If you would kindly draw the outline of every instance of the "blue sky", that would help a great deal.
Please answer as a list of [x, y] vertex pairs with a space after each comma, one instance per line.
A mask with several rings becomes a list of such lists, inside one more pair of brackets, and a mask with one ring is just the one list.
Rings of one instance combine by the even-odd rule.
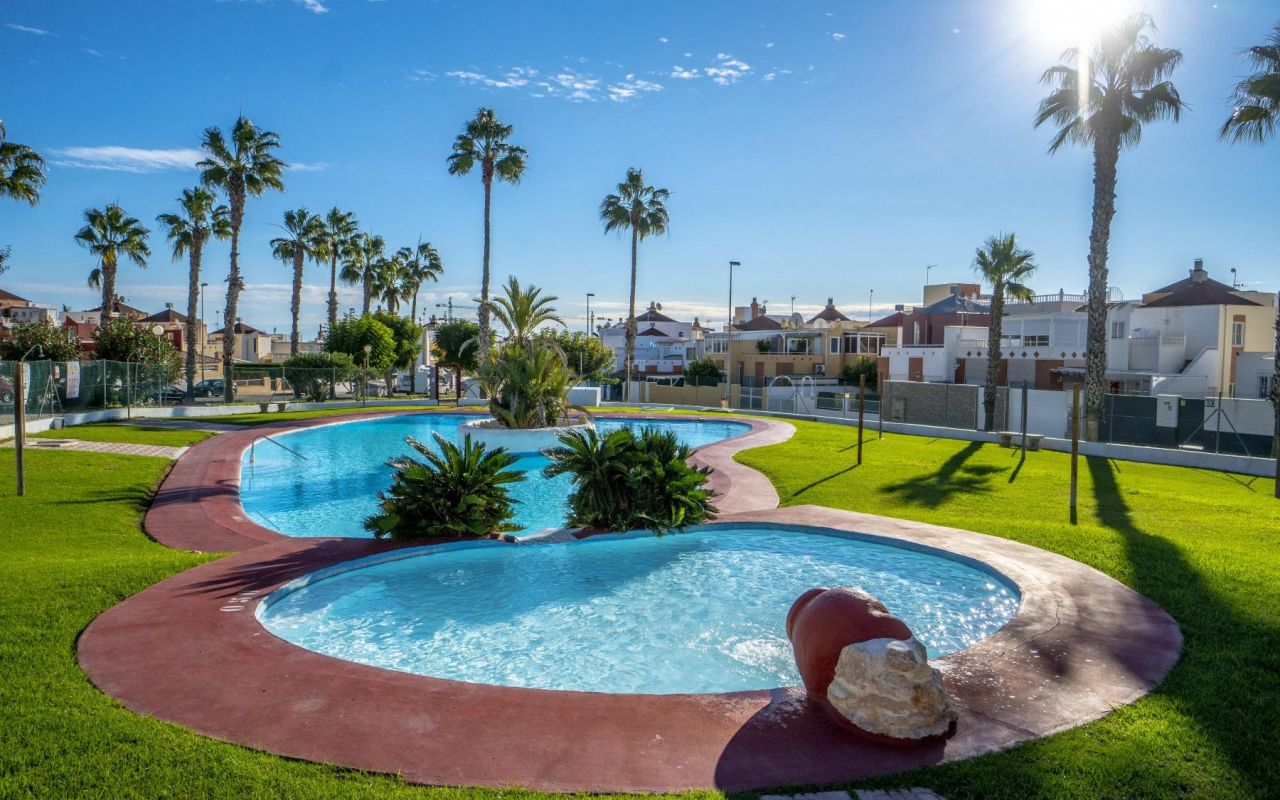
[[[769, 298], [772, 309], [816, 310], [827, 298], [863, 318], [873, 288], [876, 310], [918, 301], [928, 263], [933, 281], [970, 279], [973, 250], [988, 234], [1011, 229], [1039, 256], [1038, 291], [1084, 288], [1092, 176], [1087, 152], [1045, 153], [1050, 131], [1031, 126], [1040, 73], [1072, 42], [1050, 0], [971, 2], [451, 3], [416, 0], [144, 0], [89, 2], [10, 0], [0, 11], [0, 110], [11, 139], [37, 147], [51, 162], [40, 206], [0, 205], [0, 240], [15, 251], [3, 287], [36, 300], [85, 308], [97, 305], [84, 280], [94, 264], [72, 239], [85, 208], [117, 201], [148, 224], [196, 179], [191, 153], [207, 125], [229, 126], [240, 111], [281, 135], [288, 191], [250, 201], [244, 235], [245, 321], [266, 329], [288, 327], [288, 270], [270, 258], [268, 243], [285, 208], [343, 206], [395, 246], [430, 239], [444, 256], [446, 278], [423, 299], [427, 305], [479, 291], [482, 191], [477, 177], [449, 177], [444, 160], [463, 121], [482, 105], [494, 107], [531, 154], [524, 182], [495, 189], [494, 278], [512, 273], [552, 290], [572, 327], [581, 326], [585, 291], [600, 315], [616, 316], [626, 308], [627, 242], [602, 233], [596, 207], [632, 164], [670, 191], [671, 233], [642, 245], [639, 299], [721, 322], [727, 302], [727, 261], [736, 258], [735, 301]], [[1157, 0], [1144, 6], [1157, 18], [1159, 43], [1185, 51], [1175, 81], [1192, 108], [1180, 124], [1157, 123], [1122, 161], [1112, 248], [1113, 283], [1130, 297], [1183, 276], [1196, 256], [1224, 281], [1233, 265], [1250, 288], [1280, 289], [1280, 146], [1229, 146], [1216, 141], [1232, 83], [1246, 70], [1238, 49], [1263, 39], [1280, 9], [1261, 0]], [[149, 270], [122, 266], [119, 291], [132, 303], [148, 309], [185, 304], [185, 264], [173, 264], [158, 237]], [[303, 329], [311, 333], [323, 317], [327, 272], [309, 265]], [[206, 258], [209, 320], [221, 305], [227, 246], [215, 242]]]

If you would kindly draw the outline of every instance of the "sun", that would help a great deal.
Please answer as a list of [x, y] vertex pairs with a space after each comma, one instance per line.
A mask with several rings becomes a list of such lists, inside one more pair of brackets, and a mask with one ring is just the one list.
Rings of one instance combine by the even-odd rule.
[[1019, 0], [1019, 4], [1024, 10], [1029, 26], [1039, 38], [1064, 48], [1073, 47], [1090, 48], [1102, 32], [1132, 13], [1143, 10], [1145, 5], [1137, 0]]

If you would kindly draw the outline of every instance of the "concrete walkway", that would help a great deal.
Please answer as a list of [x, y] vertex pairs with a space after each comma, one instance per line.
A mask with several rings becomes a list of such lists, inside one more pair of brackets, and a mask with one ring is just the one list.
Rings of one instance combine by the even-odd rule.
[[[27, 450], [56, 450], [106, 453], [167, 458], [173, 460], [182, 455], [189, 448], [126, 443], [99, 442], [69, 439], [42, 439], [27, 439], [24, 446]], [[13, 448], [12, 440], [3, 443], [4, 447]]]

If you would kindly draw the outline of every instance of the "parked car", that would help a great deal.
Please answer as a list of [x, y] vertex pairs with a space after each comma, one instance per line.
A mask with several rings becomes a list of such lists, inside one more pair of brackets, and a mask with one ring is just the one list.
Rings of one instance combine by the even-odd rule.
[[[224, 396], [225, 388], [225, 384], [223, 379], [206, 379], [196, 383], [193, 388], [194, 397], [212, 398]], [[232, 389], [233, 398], [238, 392], [238, 388], [233, 382]]]

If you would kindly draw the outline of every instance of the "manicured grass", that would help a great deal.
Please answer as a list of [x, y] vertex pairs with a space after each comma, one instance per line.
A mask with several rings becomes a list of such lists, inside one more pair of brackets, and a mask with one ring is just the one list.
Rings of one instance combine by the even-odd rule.
[[[198, 418], [203, 421], [239, 425], [255, 425], [264, 423], [317, 418], [383, 411], [432, 411], [453, 410], [453, 405], [411, 405], [383, 406], [371, 405], [366, 408], [357, 407], [331, 408], [311, 410], [259, 413], [204, 417]], [[484, 408], [476, 408], [476, 413], [484, 413]]]
[[[952, 525], [1024, 541], [1091, 564], [1155, 599], [1178, 619], [1187, 641], [1185, 657], [1155, 694], [1088, 726], [969, 762], [871, 781], [866, 786], [930, 786], [951, 798], [1272, 797], [1279, 795], [1280, 631], [1280, 503], [1271, 498], [1271, 481], [1158, 466], [1081, 460], [1081, 509], [1075, 526], [1067, 514], [1067, 455], [1033, 452], [1021, 467], [1012, 451], [962, 442], [895, 436], [865, 443], [863, 466], [854, 467], [854, 432], [850, 428], [801, 422], [790, 442], [740, 454], [739, 459], [772, 477], [785, 504], [812, 503]], [[398, 780], [288, 760], [227, 745], [127, 711], [92, 687], [74, 662], [74, 637], [99, 613], [132, 593], [211, 557], [168, 550], [141, 535], [138, 523], [165, 460], [85, 453], [31, 451], [28, 455], [28, 498], [13, 498], [13, 459], [0, 462], [0, 658], [0, 797], [380, 797], [455, 798], [544, 797], [535, 793], [415, 788]]]
[[1174, 616], [1186, 637], [1183, 659], [1155, 693], [1099, 722], [973, 761], [870, 782], [881, 787], [925, 784], [950, 797], [1146, 797], [1278, 797], [1280, 792], [1280, 504], [1273, 496], [1273, 480], [1102, 459], [1081, 459], [1078, 521], [1072, 525], [1068, 508], [1069, 455], [1049, 452], [1030, 453], [1020, 466], [1017, 452], [977, 443], [888, 435], [880, 442], [869, 432], [862, 465], [857, 467], [855, 429], [798, 422], [796, 436], [786, 443], [740, 453], [738, 460], [769, 475], [786, 505], [809, 503], [966, 528], [1025, 542], [1089, 564], [1153, 599]]
[[175, 447], [191, 446], [204, 440], [215, 434], [206, 431], [188, 430], [156, 426], [115, 424], [111, 423], [90, 423], [34, 434], [32, 438], [72, 439], [97, 442], [144, 444]]

